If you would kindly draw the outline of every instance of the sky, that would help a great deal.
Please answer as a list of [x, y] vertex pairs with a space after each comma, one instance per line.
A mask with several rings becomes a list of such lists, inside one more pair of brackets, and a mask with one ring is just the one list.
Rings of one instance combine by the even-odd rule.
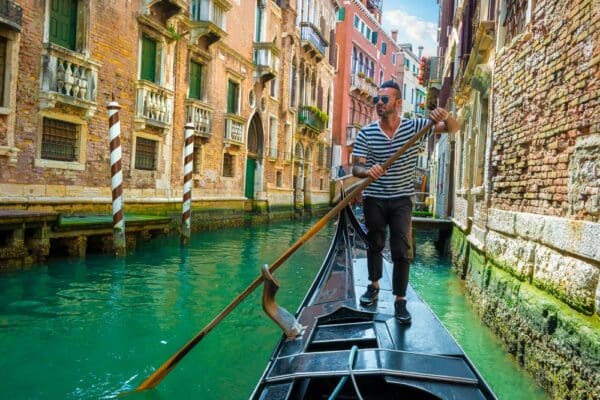
[[423, 55], [428, 56], [434, 56], [437, 52], [438, 7], [436, 0], [382, 0], [382, 25], [389, 35], [392, 29], [398, 29], [398, 43], [411, 43], [413, 46], [413, 52], [418, 55], [418, 45], [424, 45]]

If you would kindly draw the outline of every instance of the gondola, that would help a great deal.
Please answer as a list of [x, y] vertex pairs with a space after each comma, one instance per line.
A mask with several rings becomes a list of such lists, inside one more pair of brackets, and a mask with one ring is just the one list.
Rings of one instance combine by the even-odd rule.
[[[270, 276], [265, 276], [263, 303], [266, 312], [281, 326], [285, 333], [277, 344], [263, 373], [250, 398], [259, 400], [308, 399], [404, 399], [422, 400], [473, 399], [497, 399], [494, 394], [463, 351], [430, 309], [410, 286], [407, 294], [409, 307], [413, 317], [411, 324], [399, 324], [393, 317], [393, 295], [391, 289], [391, 263], [384, 260], [384, 271], [378, 303], [368, 307], [361, 306], [358, 299], [368, 284], [366, 260], [366, 235], [350, 209], [346, 207], [340, 212], [335, 235], [323, 264], [295, 316], [279, 307], [274, 299], [278, 283]], [[262, 273], [269, 274], [265, 267]]]

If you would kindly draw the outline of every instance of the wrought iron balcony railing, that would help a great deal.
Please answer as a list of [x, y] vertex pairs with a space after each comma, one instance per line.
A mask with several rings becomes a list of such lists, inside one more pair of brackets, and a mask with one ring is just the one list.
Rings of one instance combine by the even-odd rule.
[[0, 0], [0, 23], [3, 23], [9, 26], [13, 29], [20, 32], [22, 25], [22, 8], [13, 0]]
[[316, 26], [309, 22], [301, 22], [301, 37], [302, 45], [308, 50], [314, 53], [317, 58], [322, 59], [325, 54], [325, 49], [328, 45], [328, 43], [323, 37], [320, 31]]
[[316, 112], [311, 108], [304, 106], [300, 108], [298, 116], [298, 123], [302, 124], [307, 126], [313, 130], [320, 132], [325, 129], [325, 124], [323, 120], [319, 118]]

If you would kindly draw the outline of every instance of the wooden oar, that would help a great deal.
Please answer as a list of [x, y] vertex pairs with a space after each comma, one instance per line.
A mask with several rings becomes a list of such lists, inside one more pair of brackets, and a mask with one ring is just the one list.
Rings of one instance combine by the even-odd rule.
[[[153, 388], [158, 385], [186, 354], [199, 342], [222, 320], [238, 305], [256, 289], [264, 280], [262, 273], [241, 293], [207, 325], [195, 336], [156, 370], [154, 373], [135, 389], [135, 391], [141, 391]], [[307, 241], [326, 225], [331, 218], [335, 216], [360, 192], [373, 182], [373, 179], [369, 177], [362, 180], [360, 184], [351, 191], [334, 207], [327, 213], [270, 266], [269, 270], [271, 274], [303, 244]], [[433, 122], [430, 122], [391, 156], [382, 166], [386, 171], [392, 164], [396, 160], [419, 139], [433, 126]]]

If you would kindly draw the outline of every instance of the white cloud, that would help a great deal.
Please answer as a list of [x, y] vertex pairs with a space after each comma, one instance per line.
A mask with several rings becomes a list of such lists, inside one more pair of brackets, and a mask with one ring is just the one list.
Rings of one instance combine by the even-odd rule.
[[419, 45], [424, 46], [423, 55], [430, 56], [436, 55], [437, 51], [437, 23], [423, 20], [423, 19], [409, 14], [398, 9], [388, 10], [383, 13], [383, 25], [388, 34], [394, 29], [398, 29], [398, 43], [412, 43], [414, 53], [417, 54]]

